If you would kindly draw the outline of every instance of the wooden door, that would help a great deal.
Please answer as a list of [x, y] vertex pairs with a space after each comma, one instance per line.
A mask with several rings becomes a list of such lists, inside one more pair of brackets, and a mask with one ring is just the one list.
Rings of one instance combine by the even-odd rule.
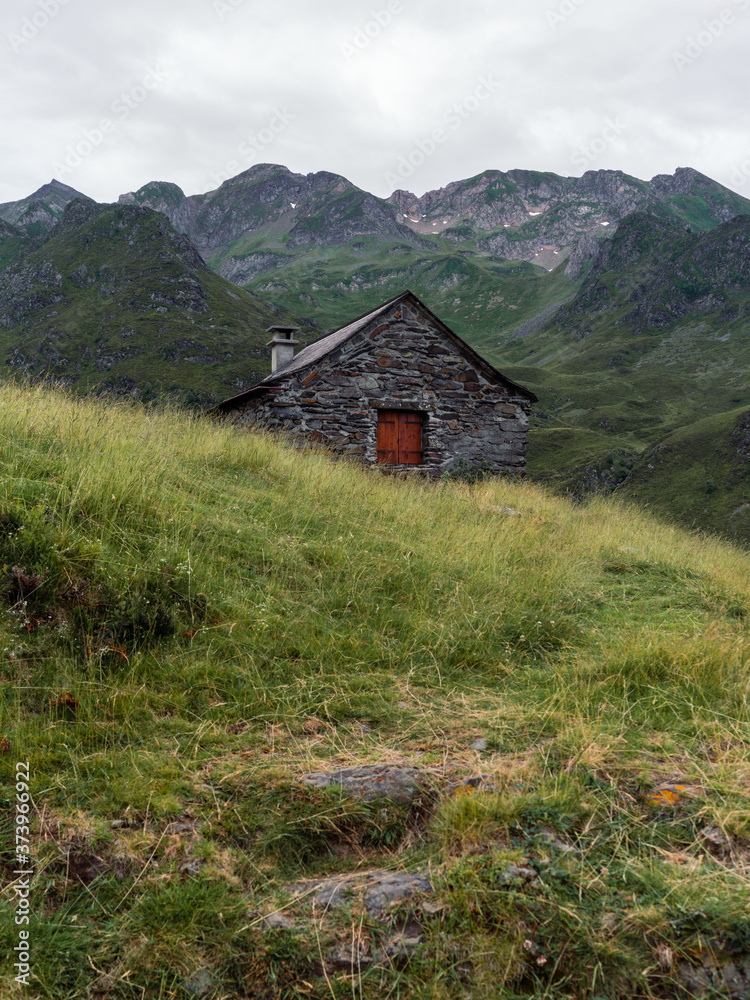
[[420, 413], [403, 411], [399, 415], [399, 464], [410, 464], [419, 465], [422, 461], [422, 419]]
[[422, 461], [422, 417], [420, 413], [409, 411], [379, 410], [376, 441], [378, 464], [410, 464], [419, 465]]

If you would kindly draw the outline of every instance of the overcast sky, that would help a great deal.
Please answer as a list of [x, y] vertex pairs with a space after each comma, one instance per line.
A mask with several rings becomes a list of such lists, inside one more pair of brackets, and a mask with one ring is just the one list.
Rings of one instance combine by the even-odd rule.
[[54, 176], [98, 200], [111, 201], [151, 180], [171, 180], [191, 194], [214, 189], [226, 178], [261, 162], [281, 163], [298, 172], [333, 170], [381, 197], [402, 186], [418, 194], [487, 169], [526, 168], [579, 176], [585, 169], [618, 168], [644, 179], [690, 165], [750, 197], [750, 118], [746, 68], [750, 43], [750, 0], [313, 0], [3, 0], [0, 12], [0, 107], [0, 203], [25, 197]]

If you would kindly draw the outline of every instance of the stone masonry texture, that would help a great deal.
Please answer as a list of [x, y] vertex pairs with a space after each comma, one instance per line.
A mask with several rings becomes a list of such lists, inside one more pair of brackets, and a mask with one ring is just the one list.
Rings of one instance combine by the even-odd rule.
[[376, 445], [377, 409], [412, 410], [422, 413], [422, 470], [438, 476], [463, 459], [471, 465], [484, 465], [495, 471], [524, 469], [531, 398], [463, 349], [458, 338], [449, 337], [412, 298], [395, 302], [390, 310], [379, 314], [353, 336], [310, 365], [283, 377], [283, 369], [267, 387], [262, 385], [225, 412], [228, 420], [239, 426], [260, 426], [285, 432], [302, 441], [318, 441], [335, 453], [373, 465], [377, 462]]

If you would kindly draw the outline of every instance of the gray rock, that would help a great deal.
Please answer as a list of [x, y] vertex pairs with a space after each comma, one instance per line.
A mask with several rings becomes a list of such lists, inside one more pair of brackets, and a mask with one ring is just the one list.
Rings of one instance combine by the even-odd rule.
[[342, 875], [320, 880], [297, 883], [287, 886], [287, 890], [296, 896], [310, 896], [316, 905], [327, 909], [341, 905], [345, 902], [348, 892], [353, 888], [357, 881], [356, 876]]
[[352, 973], [356, 973], [359, 968], [372, 964], [373, 959], [368, 953], [365, 945], [360, 942], [353, 940], [347, 944], [343, 943], [337, 944], [328, 956], [328, 965], [334, 969]]
[[477, 738], [471, 745], [471, 749], [481, 752], [488, 750], [488, 744], [486, 738]]
[[316, 905], [327, 909], [344, 904], [351, 893], [356, 889], [364, 889], [363, 898], [366, 909], [371, 915], [378, 916], [391, 906], [402, 902], [417, 894], [427, 895], [433, 891], [429, 876], [423, 872], [414, 873], [379, 871], [360, 874], [345, 874], [322, 879], [295, 883], [286, 887], [289, 892], [296, 896], [309, 896]]
[[594, 261], [598, 256], [600, 249], [600, 244], [598, 239], [593, 234], [583, 233], [576, 241], [571, 253], [570, 258], [565, 270], [566, 275], [574, 279], [578, 278], [584, 269], [586, 265]]
[[212, 974], [206, 969], [200, 970], [188, 979], [183, 982], [182, 987], [185, 992], [194, 997], [202, 997], [207, 995], [214, 989], [215, 983]]
[[296, 925], [293, 920], [279, 911], [276, 911], [263, 917], [262, 925], [264, 929], [269, 930], [275, 929], [286, 930], [294, 930]]
[[207, 863], [205, 859], [199, 858], [187, 862], [180, 866], [179, 873], [195, 877], [199, 875], [202, 869]]
[[411, 960], [425, 942], [425, 936], [420, 925], [410, 921], [405, 927], [392, 935], [386, 942], [382, 950], [382, 955], [393, 963], [404, 964]]
[[548, 829], [543, 829], [540, 834], [547, 842], [550, 846], [562, 853], [578, 853], [576, 848], [569, 843], [560, 839], [554, 830]]
[[331, 772], [316, 772], [307, 774], [301, 778], [302, 782], [313, 787], [324, 789], [337, 787], [347, 794], [369, 801], [387, 799], [397, 804], [410, 805], [425, 791], [425, 784], [419, 771], [414, 768], [384, 764], [347, 768]]
[[367, 887], [364, 894], [364, 902], [367, 912], [373, 915], [380, 915], [389, 907], [403, 902], [417, 894], [429, 895], [433, 890], [429, 876], [425, 873], [375, 873], [368, 878]]
[[707, 826], [700, 833], [701, 838], [707, 842], [713, 847], [722, 852], [728, 850], [730, 846], [730, 842], [726, 835], [719, 828], [715, 827]]
[[499, 877], [498, 881], [501, 886], [508, 886], [518, 882], [525, 883], [531, 883], [537, 880], [539, 877], [537, 872], [531, 868], [521, 867], [511, 864]]
[[695, 997], [708, 997], [719, 996], [729, 998], [729, 1000], [747, 1000], [750, 996], [750, 961], [746, 961], [740, 968], [732, 962], [718, 968], [702, 967], [694, 967], [684, 962], [679, 965], [677, 980]]
[[192, 833], [196, 831], [198, 826], [197, 822], [175, 822], [168, 825], [165, 829], [165, 834], [171, 834]]

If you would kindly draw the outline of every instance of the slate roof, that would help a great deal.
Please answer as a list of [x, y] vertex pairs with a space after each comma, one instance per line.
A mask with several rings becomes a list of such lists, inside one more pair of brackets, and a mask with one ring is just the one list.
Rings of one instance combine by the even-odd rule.
[[311, 366], [351, 338], [402, 300], [409, 298], [435, 322], [447, 336], [459, 345], [463, 352], [490, 375], [536, 402], [537, 398], [534, 393], [511, 380], [498, 371], [444, 324], [415, 294], [407, 290], [384, 304], [303, 348], [292, 360], [252, 387], [218, 404], [211, 412], [223, 412], [283, 381], [295, 373]]
[[372, 320], [377, 318], [391, 307], [401, 296], [397, 299], [391, 300], [382, 306], [316, 341], [308, 345], [301, 351], [288, 363], [274, 372], [255, 387], [278, 381], [279, 376], [285, 377], [319, 360], [369, 324]]

